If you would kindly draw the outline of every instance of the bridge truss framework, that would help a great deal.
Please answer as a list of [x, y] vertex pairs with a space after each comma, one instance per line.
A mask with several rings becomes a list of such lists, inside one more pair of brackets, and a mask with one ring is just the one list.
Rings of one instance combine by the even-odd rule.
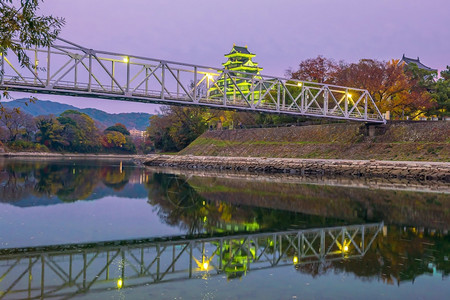
[[[204, 106], [212, 108], [326, 118], [377, 123], [387, 123], [367, 90], [340, 86], [308, 82], [263, 75], [258, 75], [215, 68], [118, 53], [89, 49], [58, 37], [54, 44], [48, 48], [24, 49], [32, 61], [29, 66], [20, 67], [16, 53], [11, 49], [6, 53], [0, 53], [0, 89], [14, 91], [74, 96], [170, 105], [185, 105]], [[241, 84], [249, 85], [249, 93], [240, 88]], [[225, 84], [221, 87], [216, 83], [222, 79]], [[215, 91], [214, 95], [209, 95], [212, 87]]]

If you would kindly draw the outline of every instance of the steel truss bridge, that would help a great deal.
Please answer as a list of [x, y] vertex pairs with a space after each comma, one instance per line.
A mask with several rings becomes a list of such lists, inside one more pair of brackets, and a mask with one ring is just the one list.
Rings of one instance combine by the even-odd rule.
[[79, 294], [90, 292], [98, 292], [138, 286], [225, 274], [230, 278], [244, 276], [246, 272], [252, 272], [262, 269], [291, 265], [297, 267], [309, 264], [324, 264], [342, 260], [363, 257], [383, 228], [383, 223], [370, 224], [267, 233], [260, 233], [230, 236], [190, 239], [183, 237], [176, 239], [155, 241], [143, 239], [94, 243], [61, 245], [33, 248], [14, 248], [0, 250], [0, 299], [70, 298]]
[[[118, 53], [89, 49], [58, 37], [54, 44], [47, 48], [24, 49], [31, 61], [30, 66], [20, 67], [17, 57], [17, 53], [10, 49], [6, 54], [1, 52], [0, 89], [12, 91], [86, 97], [172, 105], [184, 105], [205, 106], [210, 108], [303, 116], [378, 123], [387, 123], [367, 90], [340, 86], [308, 82], [263, 75], [258, 75], [215, 68]], [[243, 90], [242, 83], [249, 87]], [[214, 96], [209, 92], [214, 88]]]

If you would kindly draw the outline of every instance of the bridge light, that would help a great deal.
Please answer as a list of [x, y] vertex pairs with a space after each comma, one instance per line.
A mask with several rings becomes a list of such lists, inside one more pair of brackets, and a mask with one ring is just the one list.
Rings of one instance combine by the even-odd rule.
[[347, 92], [347, 97], [350, 98], [352, 97], [352, 94], [348, 93]]
[[208, 271], [209, 265], [209, 264], [206, 260], [202, 265], [202, 269], [206, 271], [207, 269]]
[[296, 264], [298, 263], [298, 258], [299, 257], [295, 256], [293, 258], [293, 263]]
[[299, 82], [298, 81], [297, 86], [301, 87], [303, 85], [302, 82]]
[[349, 246], [351, 242], [352, 241], [345, 240], [343, 244], [342, 245], [338, 242], [336, 241], [338, 247], [341, 252], [341, 253], [345, 253], [349, 251]]
[[213, 75], [209, 74], [206, 74], [207, 79], [209, 80], [213, 80], [214, 79]]
[[120, 289], [121, 289], [123, 285], [123, 281], [120, 277], [117, 281], [117, 288]]
[[130, 62], [129, 61], [129, 58], [127, 56], [123, 58], [123, 62], [126, 63]]

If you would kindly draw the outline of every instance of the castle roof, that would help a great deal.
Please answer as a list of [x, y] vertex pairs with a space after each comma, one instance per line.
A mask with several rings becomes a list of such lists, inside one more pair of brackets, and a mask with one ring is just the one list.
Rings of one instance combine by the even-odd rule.
[[419, 69], [427, 70], [428, 71], [432, 71], [436, 72], [437, 70], [438, 69], [433, 69], [427, 66], [420, 62], [420, 60], [418, 56], [417, 59], [410, 58], [406, 57], [403, 53], [402, 59], [400, 60], [399, 64], [403, 63], [403, 62], [408, 65], [412, 63], [417, 65]]
[[252, 53], [247, 49], [246, 45], [245, 47], [233, 45], [233, 47], [229, 53], [224, 56], [226, 57], [233, 54], [242, 54], [248, 56], [254, 56], [256, 55]]

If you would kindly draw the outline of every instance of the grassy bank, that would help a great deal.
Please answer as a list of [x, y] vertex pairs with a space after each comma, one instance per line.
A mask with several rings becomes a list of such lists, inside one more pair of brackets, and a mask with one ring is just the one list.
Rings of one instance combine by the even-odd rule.
[[206, 132], [178, 154], [185, 155], [216, 156], [268, 157], [314, 158], [331, 159], [348, 159], [363, 160], [367, 159], [409, 161], [450, 161], [450, 122], [439, 121], [441, 122], [409, 122], [391, 123], [377, 130], [377, 134], [373, 137], [368, 137], [365, 125], [357, 124], [338, 124], [316, 125], [297, 127], [247, 129], [222, 131], [210, 131]]

